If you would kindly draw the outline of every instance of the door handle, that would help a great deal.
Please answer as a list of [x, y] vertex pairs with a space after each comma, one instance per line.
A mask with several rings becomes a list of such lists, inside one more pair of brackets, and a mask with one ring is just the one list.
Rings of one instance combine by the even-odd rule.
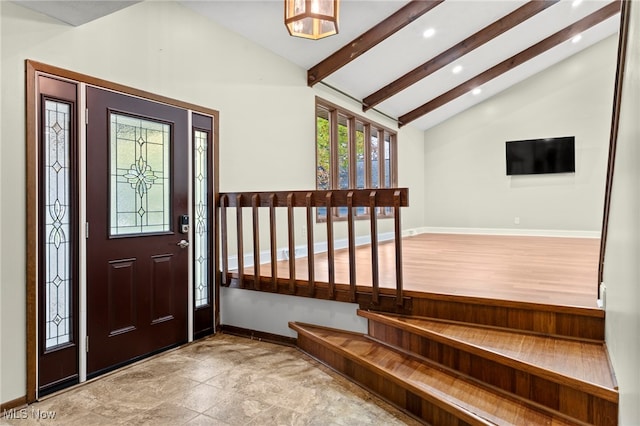
[[189, 242], [184, 239], [177, 243], [177, 245], [181, 248], [185, 248], [189, 246]]

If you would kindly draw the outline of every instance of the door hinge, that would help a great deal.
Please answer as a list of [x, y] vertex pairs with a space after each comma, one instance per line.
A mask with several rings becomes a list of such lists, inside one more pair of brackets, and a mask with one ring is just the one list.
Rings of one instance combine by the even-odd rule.
[[88, 239], [89, 237], [89, 224], [87, 221], [85, 224], [85, 238]]
[[88, 354], [89, 350], [89, 336], [85, 336], [85, 341], [86, 351]]
[[88, 125], [89, 119], [89, 110], [87, 107], [85, 110], [85, 124]]

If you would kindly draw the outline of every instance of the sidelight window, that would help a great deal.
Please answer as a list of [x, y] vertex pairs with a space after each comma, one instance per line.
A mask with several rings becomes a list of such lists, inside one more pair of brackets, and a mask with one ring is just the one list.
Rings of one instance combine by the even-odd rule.
[[54, 100], [45, 100], [43, 119], [44, 135], [44, 152], [43, 159], [45, 191], [43, 200], [45, 229], [44, 236], [44, 255], [45, 259], [44, 280], [46, 304], [45, 319], [45, 348], [48, 349], [71, 342], [72, 337], [71, 310], [72, 293], [72, 241], [71, 222], [72, 206], [71, 187], [72, 171], [70, 158], [71, 142], [72, 105]]
[[194, 245], [194, 270], [195, 292], [195, 304], [196, 308], [204, 306], [209, 303], [209, 290], [210, 286], [209, 277], [210, 262], [209, 243], [210, 239], [209, 230], [209, 222], [210, 224], [209, 211], [210, 208], [208, 200], [209, 187], [208, 164], [208, 145], [209, 133], [199, 130], [194, 130], [194, 157], [193, 161], [194, 167], [194, 211], [195, 217], [193, 233]]

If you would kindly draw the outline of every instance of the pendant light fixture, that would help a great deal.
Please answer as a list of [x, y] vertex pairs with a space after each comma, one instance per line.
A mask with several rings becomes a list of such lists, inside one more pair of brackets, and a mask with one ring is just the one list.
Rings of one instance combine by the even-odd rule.
[[285, 0], [285, 24], [291, 36], [301, 37], [315, 40], [333, 35], [338, 33], [338, 22], [339, 0]]

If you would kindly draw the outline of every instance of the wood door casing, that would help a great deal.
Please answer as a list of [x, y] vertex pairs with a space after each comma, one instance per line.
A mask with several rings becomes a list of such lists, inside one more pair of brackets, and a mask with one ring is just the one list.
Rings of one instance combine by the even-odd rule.
[[[90, 377], [135, 359], [187, 341], [188, 291], [188, 250], [176, 244], [187, 236], [179, 234], [178, 216], [188, 214], [188, 111], [163, 104], [90, 87], [86, 90], [89, 119], [87, 130], [87, 220], [89, 224], [89, 237], [87, 241], [87, 325], [88, 343], [87, 372]], [[163, 232], [125, 235], [110, 235], [110, 192], [110, 117], [112, 113], [168, 124], [170, 128], [170, 186], [169, 229]]]

